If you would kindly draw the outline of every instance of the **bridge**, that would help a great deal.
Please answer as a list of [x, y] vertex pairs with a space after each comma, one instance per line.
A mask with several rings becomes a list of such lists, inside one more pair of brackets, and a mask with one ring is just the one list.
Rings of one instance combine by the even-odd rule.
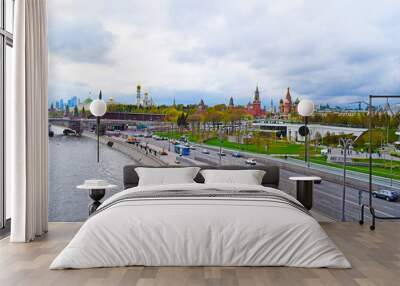
[[[101, 130], [125, 130], [129, 126], [137, 126], [140, 124], [145, 125], [143, 126], [152, 125], [159, 123], [162, 125], [166, 116], [163, 114], [138, 113], [107, 112], [101, 119]], [[49, 118], [49, 123], [71, 129], [75, 131], [80, 135], [84, 129], [95, 129], [96, 125], [96, 118], [93, 116], [89, 116], [89, 118], [76, 118], [72, 117], [54, 118]]]

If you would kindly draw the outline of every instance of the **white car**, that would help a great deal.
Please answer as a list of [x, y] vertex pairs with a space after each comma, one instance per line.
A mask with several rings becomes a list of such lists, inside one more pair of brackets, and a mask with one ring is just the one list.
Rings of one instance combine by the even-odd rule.
[[245, 163], [249, 165], [256, 165], [256, 160], [254, 158], [250, 158], [246, 160]]
[[202, 154], [210, 154], [210, 153], [207, 149], [203, 149], [202, 152]]
[[196, 150], [196, 147], [192, 145], [191, 144], [189, 148], [192, 150]]

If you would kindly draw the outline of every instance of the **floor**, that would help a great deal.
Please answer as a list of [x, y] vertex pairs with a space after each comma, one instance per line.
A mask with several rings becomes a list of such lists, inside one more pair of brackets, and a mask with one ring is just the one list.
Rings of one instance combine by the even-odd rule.
[[79, 229], [82, 223], [50, 223], [49, 233], [42, 238], [28, 244], [10, 244], [7, 238], [0, 240], [0, 285], [4, 286], [31, 285], [66, 285], [70, 286], [79, 285], [134, 285], [141, 286], [166, 285], [170, 286], [189, 285], [257, 285], [361, 285], [399, 285], [400, 261], [400, 223], [394, 222], [378, 222], [376, 231], [370, 231], [368, 225], [361, 226], [356, 223], [331, 223], [323, 222], [322, 225], [329, 235], [352, 263], [353, 268], [348, 270], [334, 269], [313, 269], [278, 267], [132, 267], [101, 269], [77, 270], [48, 270], [49, 264]]

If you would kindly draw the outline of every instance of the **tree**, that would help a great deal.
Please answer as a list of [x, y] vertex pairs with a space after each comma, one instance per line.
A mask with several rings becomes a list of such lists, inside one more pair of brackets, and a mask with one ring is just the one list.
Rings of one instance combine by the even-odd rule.
[[177, 118], [177, 122], [176, 122], [178, 127], [181, 129], [182, 128], [186, 128], [187, 126], [187, 122], [188, 114], [186, 114], [183, 112], [179, 114]]
[[269, 147], [268, 145], [269, 145], [268, 139], [263, 136], [260, 132], [253, 132], [252, 143], [256, 146], [258, 154], [259, 153], [263, 153], [263, 151], [269, 151], [265, 149]]
[[212, 126], [215, 131], [216, 126], [220, 126], [217, 124], [221, 122], [223, 117], [223, 113], [220, 111], [216, 109], [211, 108], [207, 113], [207, 121], [212, 123]]
[[190, 123], [192, 132], [192, 136], [193, 136], [197, 133], [195, 132], [199, 132], [200, 127], [201, 117], [198, 113], [191, 113], [193, 114], [189, 114], [187, 118], [188, 123]]
[[317, 131], [314, 136], [315, 145], [317, 145], [321, 142], [322, 136], [320, 133], [320, 132]]
[[165, 114], [165, 121], [169, 122], [174, 123], [176, 122], [179, 114], [177, 110], [176, 109], [172, 107], [169, 108], [165, 109], [163, 113]]
[[77, 106], [75, 106], [74, 109], [74, 116], [78, 116], [79, 115], [79, 111]]
[[86, 111], [84, 105], [82, 108], [82, 117], [86, 118]]

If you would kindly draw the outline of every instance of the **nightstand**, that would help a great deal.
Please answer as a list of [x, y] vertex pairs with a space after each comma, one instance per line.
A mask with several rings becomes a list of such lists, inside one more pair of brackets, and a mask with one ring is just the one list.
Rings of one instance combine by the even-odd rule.
[[89, 215], [90, 215], [97, 210], [97, 209], [101, 204], [100, 200], [103, 198], [107, 189], [114, 189], [118, 187], [117, 185], [109, 184], [107, 181], [103, 180], [85, 180], [84, 184], [76, 187], [79, 189], [89, 190], [89, 197], [94, 201], [88, 206], [89, 208]]
[[296, 199], [303, 204], [305, 208], [309, 210], [312, 208], [313, 204], [313, 186], [315, 181], [321, 181], [321, 177], [311, 176], [299, 176], [297, 177], [289, 177], [289, 180], [296, 181]]

